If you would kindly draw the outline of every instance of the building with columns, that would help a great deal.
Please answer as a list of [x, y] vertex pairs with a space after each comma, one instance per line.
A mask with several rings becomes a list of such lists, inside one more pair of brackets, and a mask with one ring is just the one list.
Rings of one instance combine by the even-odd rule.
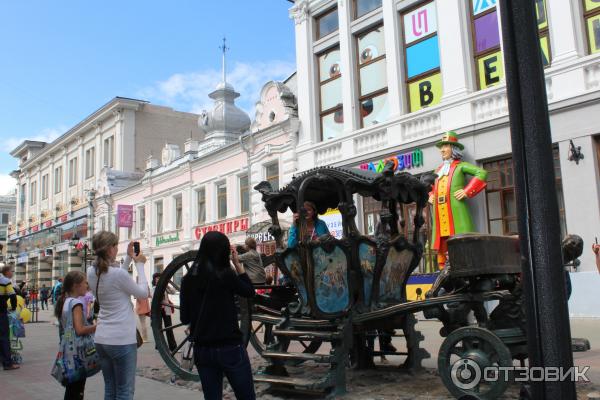
[[12, 249], [9, 249], [8, 242], [8, 229], [10, 221], [14, 220], [16, 209], [16, 196], [13, 194], [1, 196], [0, 197], [0, 262], [6, 262], [8, 256], [13, 254]]
[[[498, 234], [517, 234], [517, 228], [507, 100], [503, 66], [499, 3], [494, 0], [296, 0], [289, 12], [295, 26], [298, 92], [298, 112], [301, 123], [296, 153], [300, 170], [322, 165], [349, 166], [378, 169], [379, 161], [392, 157], [403, 161], [398, 168], [417, 174], [433, 171], [442, 159], [435, 145], [445, 131], [456, 130], [465, 148], [466, 160], [485, 168], [489, 173], [487, 190], [469, 201], [478, 231]], [[541, 55], [543, 59], [554, 146], [556, 193], [559, 202], [562, 233], [579, 234], [585, 240], [585, 249], [578, 272], [572, 272], [573, 290], [570, 305], [572, 315], [599, 316], [600, 299], [589, 295], [600, 283], [590, 248], [594, 238], [600, 236], [600, 119], [595, 117], [600, 111], [600, 3], [586, 0], [536, 0]], [[366, 232], [370, 232], [376, 223], [379, 204], [366, 200], [361, 206], [362, 216], [359, 221]], [[420, 272], [428, 272], [437, 269], [431, 252], [427, 252]], [[585, 158], [572, 157], [579, 147]]]
[[96, 222], [93, 218], [94, 199], [98, 190], [98, 182], [102, 176], [120, 175], [131, 179], [143, 175], [147, 154], [160, 152], [167, 138], [182, 140], [191, 136], [201, 138], [201, 133], [197, 125], [197, 115], [176, 111], [170, 108], [153, 105], [145, 101], [126, 98], [116, 97], [101, 107], [51, 143], [27, 140], [11, 151], [11, 155], [19, 159], [19, 169], [11, 174], [17, 181], [17, 197], [16, 218], [10, 221], [9, 238], [16, 250], [16, 281], [27, 280], [31, 286], [50, 285], [52, 279], [62, 276], [71, 269], [82, 268], [82, 258], [87, 252], [85, 245], [89, 241], [92, 224], [110, 227], [111, 219]]
[[[233, 244], [243, 244], [250, 228], [258, 229], [255, 236], [263, 252], [274, 251], [274, 245], [266, 230], [270, 221], [261, 201], [261, 195], [252, 188], [263, 180], [268, 180], [275, 188], [289, 181], [297, 169], [295, 149], [299, 124], [297, 117], [294, 91], [296, 82], [294, 75], [284, 82], [268, 82], [263, 86], [252, 123], [247, 114], [235, 105], [235, 100], [239, 95], [230, 84], [221, 82], [209, 96], [215, 101], [212, 109], [201, 112], [197, 120], [204, 138], [169, 139], [160, 152], [147, 156], [145, 171], [137, 177], [120, 175], [103, 176], [99, 184], [96, 199], [95, 220], [115, 220], [118, 207], [127, 207], [133, 213], [124, 219], [133, 221], [130, 227], [115, 227], [120, 239], [118, 260], [124, 258], [128, 242], [132, 240], [140, 241], [142, 250], [149, 260], [150, 268], [146, 269], [149, 280], [153, 272], [160, 272], [177, 256], [189, 250], [197, 249], [201, 238], [206, 232], [215, 230], [225, 233]], [[179, 281], [182, 276], [176, 275], [174, 280]]]

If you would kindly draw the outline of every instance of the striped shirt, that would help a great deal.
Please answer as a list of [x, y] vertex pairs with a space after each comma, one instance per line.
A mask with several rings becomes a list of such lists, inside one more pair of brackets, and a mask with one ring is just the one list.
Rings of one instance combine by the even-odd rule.
[[12, 310], [16, 309], [17, 305], [16, 293], [15, 292], [11, 280], [5, 277], [4, 275], [0, 274], [0, 313], [7, 313], [7, 301], [10, 299]]

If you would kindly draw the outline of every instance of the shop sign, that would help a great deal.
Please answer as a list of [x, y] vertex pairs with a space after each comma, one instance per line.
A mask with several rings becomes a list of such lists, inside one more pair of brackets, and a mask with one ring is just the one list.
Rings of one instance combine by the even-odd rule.
[[343, 236], [343, 232], [342, 215], [338, 209], [329, 209], [326, 213], [319, 215], [319, 219], [325, 222], [331, 235], [340, 240]]
[[425, 37], [437, 31], [436, 3], [430, 3], [409, 13], [404, 16], [404, 23], [405, 37], [406, 45]]
[[132, 228], [133, 224], [133, 205], [117, 205], [117, 227]]
[[400, 154], [377, 161], [368, 163], [364, 163], [360, 165], [360, 169], [365, 170], [370, 170], [378, 173], [382, 172], [387, 162], [390, 161], [394, 163], [394, 170], [397, 171], [419, 167], [424, 165], [423, 157], [423, 153], [421, 149], [415, 149], [414, 151]]
[[69, 242], [64, 242], [59, 244], [58, 243], [55, 247], [55, 250], [57, 253], [60, 252], [68, 251], [69, 247]]
[[28, 256], [25, 252], [25, 254], [20, 254], [17, 258], [17, 264], [19, 264], [26, 263], [28, 260]]
[[262, 243], [266, 242], [275, 241], [275, 238], [268, 232], [258, 232], [260, 233], [248, 234], [248, 237], [251, 237], [255, 239], [257, 243]]
[[37, 225], [33, 226], [32, 226], [30, 230], [32, 232], [30, 233], [37, 232], [39, 231], [39, 226]]
[[177, 242], [181, 239], [179, 237], [179, 232], [175, 233], [177, 234], [165, 236], [160, 236], [156, 237], [155, 243], [156, 247], [158, 247], [164, 244], [167, 244]]
[[213, 231], [217, 231], [227, 235], [228, 234], [244, 231], [248, 230], [248, 218], [242, 218], [233, 220], [211, 225], [208, 225], [200, 227], [196, 227], [194, 230], [194, 235], [197, 240], [201, 239], [207, 232]]

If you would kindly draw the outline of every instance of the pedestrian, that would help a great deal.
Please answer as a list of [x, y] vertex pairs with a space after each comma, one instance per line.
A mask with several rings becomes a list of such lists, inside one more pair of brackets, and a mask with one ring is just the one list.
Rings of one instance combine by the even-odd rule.
[[[234, 295], [249, 298], [255, 294], [250, 280], [238, 258], [237, 251], [231, 247], [228, 238], [220, 232], [212, 231], [202, 237], [198, 254], [190, 272], [183, 277], [180, 295], [180, 317], [182, 323], [190, 326], [190, 338], [194, 345], [194, 360], [199, 374], [205, 399], [210, 400], [222, 399], [223, 383], [223, 376], [226, 376], [238, 400], [252, 400], [256, 399], [250, 363], [238, 324], [238, 316]], [[231, 261], [235, 268], [235, 272], [231, 267]]]
[[35, 312], [37, 310], [38, 306], [38, 291], [37, 286], [34, 286], [31, 291], [30, 298], [31, 298], [32, 308]]
[[[163, 304], [161, 307], [161, 316], [163, 323], [163, 328], [168, 328], [172, 326], [172, 316], [174, 309], [171, 305], [173, 304], [169, 298], [169, 294], [175, 294], [175, 292], [171, 287], [167, 287], [163, 301], [163, 303], [167, 303], [168, 305]], [[165, 332], [167, 339], [168, 346], [170, 351], [174, 351], [177, 347], [177, 343], [175, 339], [173, 329], [167, 329]], [[153, 274], [152, 279], [152, 296], [154, 296], [156, 287], [162, 273], [158, 272]]]
[[261, 256], [257, 250], [257, 244], [255, 239], [249, 236], [245, 241], [244, 254], [238, 254], [239, 260], [243, 265], [251, 281], [255, 285], [264, 285], [266, 281], [266, 276]]
[[13, 288], [11, 279], [13, 275], [12, 267], [4, 265], [0, 270], [0, 360], [2, 363], [4, 370], [14, 370], [19, 368], [19, 366], [13, 363], [11, 355], [9, 326], [8, 315], [8, 304], [10, 301], [10, 306], [13, 311], [17, 309], [17, 301], [16, 294]]
[[62, 278], [58, 278], [57, 281], [57, 282], [54, 287], [52, 293], [52, 300], [54, 305], [56, 305], [57, 300], [61, 293], [61, 288], [63, 280]]
[[592, 244], [592, 251], [594, 252], [595, 256], [595, 260], [597, 269], [600, 274], [600, 244], [597, 243], [597, 237], [596, 239], [596, 243], [594, 244]]
[[[69, 313], [71, 313], [73, 327], [77, 336], [84, 336], [93, 334], [96, 330], [96, 324], [87, 325], [85, 315], [85, 307], [80, 298], [85, 295], [87, 288], [87, 280], [85, 274], [81, 271], [74, 270], [70, 272], [65, 276], [61, 294], [57, 300], [54, 309], [54, 314], [59, 322], [60, 339], [62, 340], [63, 333], [68, 321]], [[65, 389], [64, 400], [83, 400], [86, 380], [86, 379], [84, 376], [83, 379], [75, 382], [65, 384]]]
[[[146, 258], [142, 252], [134, 255], [133, 242], [129, 243], [124, 263], [115, 262], [118, 251], [118, 238], [113, 232], [101, 231], [92, 236], [92, 247], [97, 257], [88, 271], [88, 283], [99, 304], [98, 325], [95, 336], [96, 347], [100, 358], [100, 363], [105, 385], [105, 391], [104, 400], [132, 400], [134, 395], [137, 358], [136, 319], [131, 303], [131, 296], [141, 299], [148, 298], [148, 285], [144, 269]], [[138, 284], [130, 277], [127, 269], [133, 258], [139, 278]]]
[[49, 290], [45, 283], [44, 285], [43, 283], [41, 290], [40, 288], [40, 294], [41, 306], [42, 310], [46, 309], [47, 310], [49, 309], [48, 302], [49, 294]]

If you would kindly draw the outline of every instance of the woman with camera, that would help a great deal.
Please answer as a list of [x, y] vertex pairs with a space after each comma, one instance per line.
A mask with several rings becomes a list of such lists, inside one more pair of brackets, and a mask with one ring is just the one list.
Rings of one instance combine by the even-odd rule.
[[[99, 312], [95, 340], [96, 347], [101, 361], [101, 368], [105, 385], [104, 400], [132, 400], [134, 395], [137, 358], [136, 318], [131, 301], [131, 296], [140, 299], [147, 299], [149, 294], [148, 284], [144, 269], [145, 257], [138, 248], [134, 249], [134, 242], [129, 243], [125, 260], [121, 267], [115, 260], [118, 252], [118, 238], [113, 232], [102, 231], [95, 234], [92, 239], [92, 246], [96, 256], [96, 260], [88, 271], [88, 282], [99, 304]], [[133, 258], [138, 276], [137, 284], [130, 276], [127, 269]]]

